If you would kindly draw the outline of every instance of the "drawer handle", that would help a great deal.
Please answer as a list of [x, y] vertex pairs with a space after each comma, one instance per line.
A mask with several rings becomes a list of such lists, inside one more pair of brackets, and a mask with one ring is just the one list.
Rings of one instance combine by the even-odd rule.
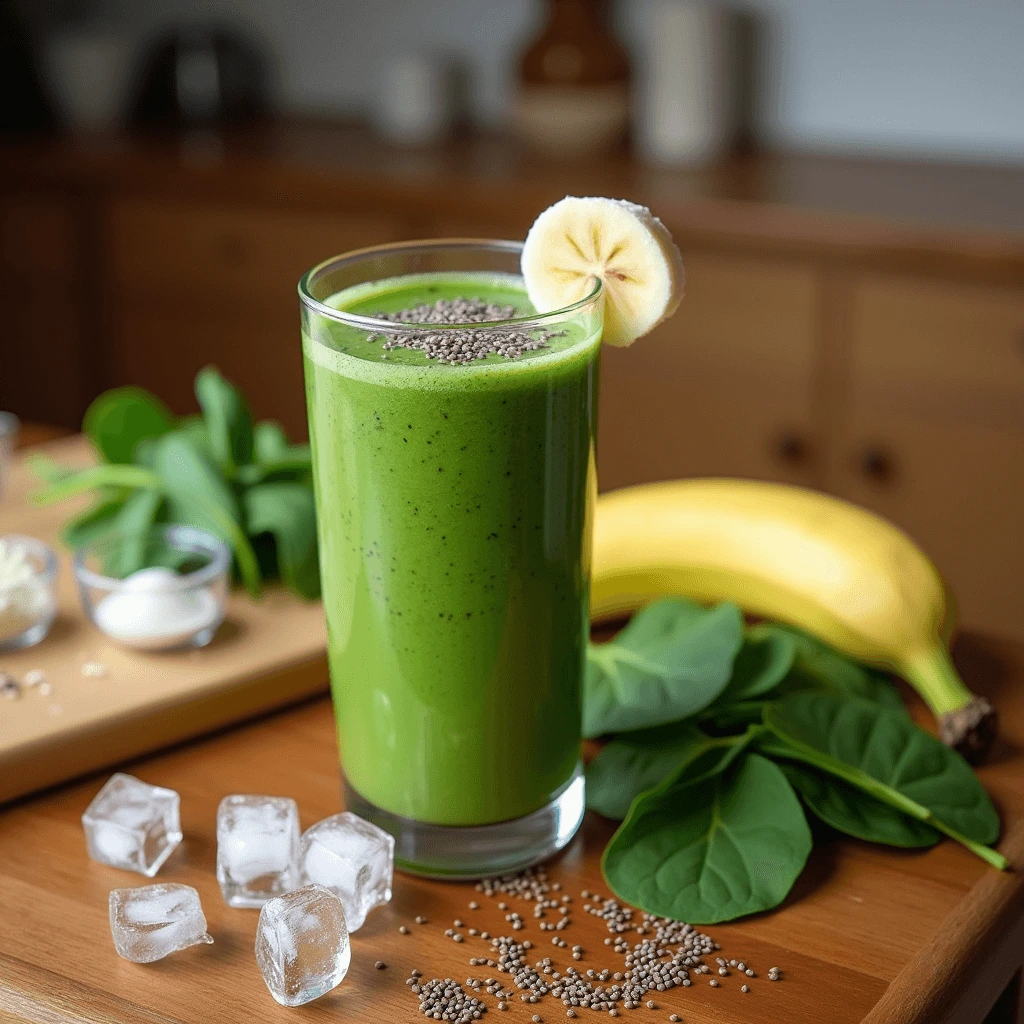
[[805, 439], [795, 432], [786, 432], [781, 435], [775, 445], [775, 451], [778, 458], [782, 461], [794, 465], [806, 462], [810, 454], [810, 448]]
[[891, 482], [895, 474], [895, 466], [891, 455], [879, 446], [871, 445], [863, 452], [860, 462], [862, 472], [865, 477], [877, 483], [886, 483]]

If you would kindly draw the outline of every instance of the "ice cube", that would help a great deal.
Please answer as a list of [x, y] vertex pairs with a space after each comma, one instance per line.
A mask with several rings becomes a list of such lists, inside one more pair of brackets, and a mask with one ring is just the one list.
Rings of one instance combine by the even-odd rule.
[[298, 887], [299, 822], [297, 804], [289, 798], [263, 796], [231, 795], [220, 801], [217, 818], [217, 877], [226, 903], [233, 907], [261, 908], [266, 901]]
[[153, 962], [171, 953], [194, 945], [214, 942], [209, 935], [198, 892], [191, 886], [175, 883], [159, 883], [136, 888], [114, 889], [109, 896], [109, 920], [115, 948], [121, 957], [139, 963]]
[[276, 1001], [287, 1006], [298, 1006], [320, 997], [334, 988], [344, 979], [352, 958], [343, 904], [333, 892], [319, 885], [308, 885], [270, 900], [261, 909], [257, 930], [255, 950], [257, 963], [269, 990]]
[[302, 834], [300, 859], [303, 882], [323, 885], [339, 896], [343, 903], [349, 931], [354, 932], [362, 926], [369, 911], [391, 899], [392, 891], [394, 840], [392, 835], [350, 812], [344, 812], [322, 820]]
[[116, 773], [108, 780], [86, 810], [82, 817], [90, 857], [99, 862], [127, 870], [137, 871], [152, 878], [182, 839], [179, 814], [179, 796], [174, 790], [150, 785], [128, 774]]

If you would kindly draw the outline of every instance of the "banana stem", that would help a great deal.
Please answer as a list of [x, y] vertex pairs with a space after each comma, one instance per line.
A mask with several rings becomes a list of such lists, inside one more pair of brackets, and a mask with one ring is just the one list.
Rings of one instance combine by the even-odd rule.
[[937, 718], [965, 707], [974, 697], [961, 680], [945, 647], [937, 643], [922, 655], [916, 657], [904, 667], [906, 676], [929, 706]]
[[995, 737], [997, 729], [997, 715], [988, 700], [972, 693], [961, 680], [944, 644], [937, 642], [934, 646], [902, 667], [903, 673], [932, 710], [938, 720], [942, 741], [959, 751], [968, 761], [975, 763], [984, 757]]

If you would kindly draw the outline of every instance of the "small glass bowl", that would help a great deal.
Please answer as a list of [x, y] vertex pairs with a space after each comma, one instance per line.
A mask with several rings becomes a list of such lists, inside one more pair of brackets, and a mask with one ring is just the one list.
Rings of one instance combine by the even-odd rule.
[[140, 534], [109, 533], [74, 554], [73, 568], [85, 613], [98, 629], [119, 644], [139, 650], [155, 651], [202, 647], [209, 643], [223, 620], [230, 579], [231, 554], [225, 544], [210, 533], [191, 526], [163, 524]]
[[0, 411], [0, 500], [2, 500], [5, 488], [7, 476], [16, 444], [20, 426], [19, 418], [12, 413]]
[[[58, 565], [55, 553], [47, 544], [33, 537], [15, 534], [0, 536], [0, 652], [32, 646], [40, 642], [49, 632], [57, 612], [57, 602], [55, 587]], [[5, 584], [3, 579], [12, 572], [17, 574], [16, 582]]]

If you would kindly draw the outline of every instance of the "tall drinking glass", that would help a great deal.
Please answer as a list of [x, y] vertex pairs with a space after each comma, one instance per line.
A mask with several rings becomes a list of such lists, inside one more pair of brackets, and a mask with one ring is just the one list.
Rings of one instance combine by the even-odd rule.
[[[591, 523], [596, 490], [594, 454], [598, 367], [603, 311], [601, 285], [570, 308], [535, 315], [518, 274], [520, 243], [450, 240], [371, 248], [334, 258], [308, 272], [300, 283], [303, 345], [332, 688], [348, 807], [395, 835], [397, 866], [424, 875], [471, 877], [513, 870], [545, 858], [569, 842], [583, 818], [584, 796], [580, 759], [581, 683], [587, 637]], [[473, 323], [407, 323], [437, 309], [464, 310], [459, 300], [483, 300], [494, 319]], [[481, 340], [500, 350], [476, 359]], [[448, 355], [452, 363], [429, 357], [423, 345]]]

